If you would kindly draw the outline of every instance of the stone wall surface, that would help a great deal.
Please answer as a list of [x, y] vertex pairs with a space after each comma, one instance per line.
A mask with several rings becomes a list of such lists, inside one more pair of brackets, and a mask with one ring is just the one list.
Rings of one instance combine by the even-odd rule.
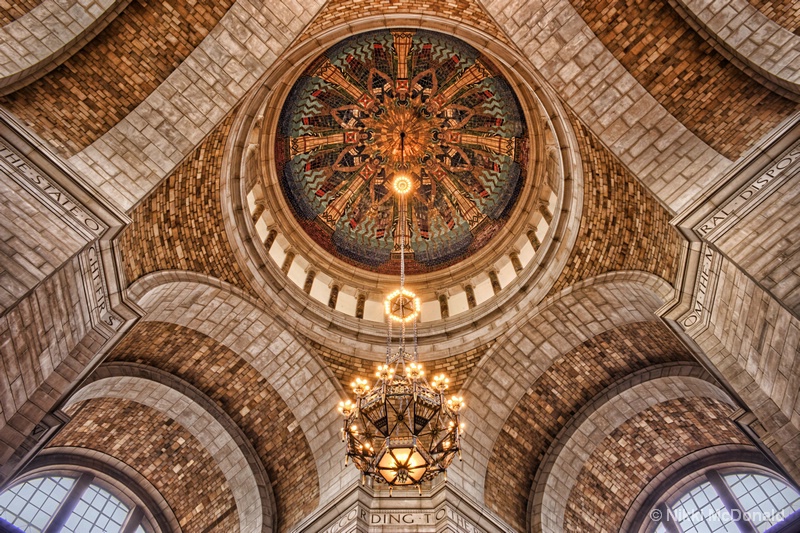
[[311, 450], [291, 411], [263, 376], [233, 352], [213, 339], [194, 330], [176, 325], [158, 322], [141, 322], [131, 332], [111, 353], [108, 360], [134, 362], [149, 365], [171, 373], [196, 387], [221, 407], [242, 430], [250, 441], [263, 464], [272, 485], [278, 520], [278, 531], [287, 531], [316, 507], [319, 500], [319, 487]]
[[609, 0], [599, 2], [573, 0], [572, 5], [604, 45], [626, 69], [667, 111], [707, 144], [731, 160], [735, 160], [798, 107], [796, 103], [785, 99], [757, 83], [725, 59], [665, 1], [640, 0], [632, 2]]
[[[718, 178], [731, 161], [703, 140], [670, 112], [666, 105], [647, 89], [647, 79], [639, 80], [605, 44], [568, 0], [534, 0], [523, 2], [504, 0], [488, 0], [483, 3], [490, 14], [565, 102], [589, 128], [656, 197], [672, 213], [679, 212]], [[633, 31], [643, 24], [659, 24], [658, 19], [643, 19], [640, 23], [609, 24], [601, 30], [612, 33], [626, 29]], [[631, 54], [632, 59], [641, 58], [646, 65], [648, 56], [641, 53], [645, 46], [653, 47], [653, 54], [661, 56], [657, 40], [647, 38]], [[739, 135], [738, 126], [729, 122], [726, 127], [729, 135]], [[676, 91], [675, 97], [690, 98], [690, 94]], [[668, 76], [677, 76], [673, 69], [663, 71]], [[662, 72], [654, 65], [654, 73], [660, 76]], [[766, 95], [767, 100], [776, 101], [774, 97]], [[670, 41], [667, 36], [663, 47]]]
[[0, 314], [8, 309], [61, 266], [89, 242], [87, 237], [63, 222], [57, 214], [45, 208], [40, 200], [19, 183], [10, 178], [10, 171], [0, 160], [0, 246]]
[[585, 185], [579, 233], [567, 264], [551, 290], [550, 295], [578, 282], [609, 272], [620, 270], [632, 270], [648, 272], [660, 277], [669, 283], [673, 283], [677, 272], [681, 237], [670, 224], [670, 215], [626, 168], [576, 116], [572, 115], [572, 123], [576, 133], [581, 153]]
[[763, 427], [771, 448], [791, 475], [800, 478], [800, 358], [800, 320], [790, 312], [732, 262], [720, 257], [712, 266], [709, 284], [705, 290], [708, 299], [707, 327], [686, 327], [687, 334], [698, 343], [704, 354], [758, 418]]
[[800, 35], [800, 10], [794, 0], [747, 0], [766, 16], [780, 25], [796, 34]]
[[195, 150], [130, 213], [131, 222], [122, 233], [119, 241], [126, 279], [130, 283], [149, 273], [164, 270], [188, 270], [209, 275], [248, 291], [249, 284], [236, 260], [223, 227], [220, 184], [222, 155], [235, 113], [233, 112], [211, 132]]
[[601, 443], [584, 464], [568, 501], [564, 523], [564, 531], [592, 531], [605, 532], [618, 531], [629, 507], [643, 487], [668, 465], [696, 450], [722, 444], [749, 444], [748, 440], [727, 416], [731, 411], [730, 406], [717, 400], [705, 398], [682, 398], [672, 400], [653, 406], [621, 425]]
[[595, 282], [573, 290], [531, 311], [531, 316], [525, 319], [496, 342], [470, 376], [462, 390], [467, 403], [463, 418], [468, 428], [464, 437], [464, 460], [455, 464], [449, 481], [478, 501], [484, 501], [488, 465], [497, 442], [509, 417], [520, 401], [555, 361], [603, 332], [631, 324], [655, 321], [654, 311], [660, 304], [660, 298], [640, 283], [627, 280]]
[[21, 17], [42, 3], [47, 0], [2, 0], [0, 3], [0, 25], [5, 25]]
[[[800, 242], [796, 237], [800, 232], [800, 189], [796, 182], [800, 174], [800, 165], [795, 175], [771, 192], [769, 200], [762, 203], [739, 218], [735, 230], [715, 240], [714, 244], [735, 263], [791, 311], [796, 317], [800, 315]], [[800, 157], [800, 145], [795, 150]]]
[[689, 24], [708, 38], [707, 42], [726, 58], [761, 85], [796, 102], [800, 99], [800, 68], [797, 63], [800, 56], [800, 38], [762, 14], [745, 0], [730, 0], [723, 6], [709, 0], [678, 0], [673, 5]]
[[0, 57], [0, 94], [8, 94], [28, 85], [59, 66], [62, 62], [81, 49], [106, 27], [114, 18], [128, 6], [131, 0], [92, 0], [88, 1], [70, 0], [59, 2], [48, 0], [15, 21], [0, 27], [0, 43], [3, 43], [3, 53]]
[[616, 381], [638, 370], [657, 364], [692, 360], [691, 356], [667, 327], [658, 322], [640, 322], [623, 326], [598, 334], [555, 361], [527, 391], [508, 418], [495, 444], [487, 470], [486, 485], [486, 504], [507, 522], [519, 530], [524, 530], [532, 482], [545, 453], [559, 432], [580, 408], [604, 389]]
[[[275, 511], [273, 498], [267, 477], [254, 451], [240, 430], [225, 412], [199, 391], [177, 377], [149, 366], [126, 363], [105, 363], [96, 369], [76, 394], [71, 396], [65, 409], [71, 412], [73, 405], [98, 398], [128, 400], [152, 409], [172, 420], [187, 430], [212, 458], [230, 487], [237, 511], [239, 525], [242, 531], [261, 531], [268, 533], [273, 531]], [[153, 485], [146, 479], [137, 474], [136, 481], [139, 488]], [[116, 459], [107, 464], [113, 468]], [[125, 470], [133, 468], [126, 465]]]
[[236, 0], [214, 28], [171, 74], [122, 119], [68, 161], [122, 209], [127, 210], [145, 196], [165, 176], [170, 173], [231, 110], [270, 68], [321, 7], [323, 0], [280, 0], [273, 2]]
[[[383, 363], [376, 360], [367, 360], [359, 357], [341, 353], [332, 348], [324, 346], [316, 342], [310, 341], [310, 345], [325, 363], [340, 383], [346, 394], [352, 394], [350, 385], [356, 377], [361, 377], [371, 381], [378, 365]], [[491, 345], [491, 343], [460, 354], [423, 362], [426, 374], [430, 378], [441, 373], [445, 374], [451, 382], [447, 393], [456, 393], [460, 391], [464, 383]]]
[[[329, 0], [300, 37], [300, 40], [309, 39], [334, 27], [356, 21], [369, 16], [381, 16], [390, 21], [393, 16], [419, 15], [445, 18], [452, 21], [468, 24], [486, 33], [508, 45], [514, 46], [487, 13], [478, 0], [453, 0], [445, 2], [434, 0]], [[435, 23], [427, 22], [434, 28]]]
[[213, 459], [199, 442], [183, 427], [170, 418], [150, 408], [129, 400], [115, 399], [92, 399], [73, 407], [73, 420], [50, 444], [54, 447], [76, 447], [87, 448], [108, 454], [133, 467], [150, 481], [166, 499], [176, 516], [183, 531], [211, 531], [226, 532], [238, 530], [238, 519], [230, 487]]
[[9, 109], [58, 150], [62, 156], [69, 157], [86, 148], [127, 116], [177, 68], [212, 30], [232, 5], [234, 0], [166, 3], [147, 0], [133, 0], [124, 11], [96, 37], [62, 65], [43, 78], [1, 99], [0, 103]]

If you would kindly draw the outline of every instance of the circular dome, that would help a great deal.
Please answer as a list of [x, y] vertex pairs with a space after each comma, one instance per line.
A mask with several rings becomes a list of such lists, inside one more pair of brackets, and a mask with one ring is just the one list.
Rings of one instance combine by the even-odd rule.
[[[299, 225], [316, 244], [342, 260], [372, 272], [398, 274], [400, 246], [404, 246], [407, 274], [428, 273], [454, 264], [483, 248], [507, 221], [521, 191], [528, 166], [528, 135], [523, 111], [510, 85], [488, 58], [463, 41], [447, 35], [421, 30], [381, 30], [351, 37], [328, 49], [304, 71], [293, 87], [283, 106], [275, 139], [275, 168], [283, 193]], [[400, 243], [400, 224], [406, 224], [405, 243]]]

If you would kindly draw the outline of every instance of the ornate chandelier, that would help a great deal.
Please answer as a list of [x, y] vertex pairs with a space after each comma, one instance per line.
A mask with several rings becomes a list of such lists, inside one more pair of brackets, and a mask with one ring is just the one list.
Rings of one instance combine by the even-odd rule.
[[[346, 461], [351, 459], [362, 474], [362, 484], [369, 477], [392, 488], [398, 486], [417, 486], [419, 491], [422, 483], [444, 473], [456, 454], [460, 454], [460, 434], [463, 429], [459, 420], [459, 413], [463, 406], [463, 399], [457, 396], [444, 400], [449, 381], [443, 374], [436, 375], [429, 384], [418, 358], [417, 339], [417, 324], [420, 312], [420, 302], [414, 293], [405, 288], [405, 252], [408, 245], [408, 219], [406, 198], [414, 187], [414, 179], [407, 171], [404, 156], [405, 132], [399, 131], [400, 159], [392, 184], [398, 200], [397, 235], [393, 249], [400, 255], [400, 288], [389, 295], [385, 301], [388, 329], [385, 364], [378, 366], [376, 383], [370, 388], [366, 379], [358, 378], [351, 384], [356, 399], [339, 403], [339, 410], [344, 418], [342, 436], [346, 446]], [[392, 330], [395, 323], [400, 325], [399, 346], [392, 350]], [[413, 327], [413, 342], [409, 349], [406, 340], [407, 325]]]

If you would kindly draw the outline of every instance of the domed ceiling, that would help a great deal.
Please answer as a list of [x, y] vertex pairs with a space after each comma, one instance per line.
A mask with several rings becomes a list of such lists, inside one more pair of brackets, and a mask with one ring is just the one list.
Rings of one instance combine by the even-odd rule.
[[[304, 71], [293, 87], [283, 106], [276, 136], [275, 157], [281, 188], [299, 224], [318, 245], [345, 261], [370, 271], [393, 274], [399, 272], [400, 224], [405, 223], [406, 271], [411, 274], [433, 271], [454, 264], [484, 247], [506, 222], [526, 178], [528, 151], [527, 125], [520, 105], [510, 85], [487, 57], [455, 37], [421, 30], [385, 30], [353, 36], [328, 49]], [[410, 193], [397, 195], [392, 181], [401, 173], [409, 177]]]

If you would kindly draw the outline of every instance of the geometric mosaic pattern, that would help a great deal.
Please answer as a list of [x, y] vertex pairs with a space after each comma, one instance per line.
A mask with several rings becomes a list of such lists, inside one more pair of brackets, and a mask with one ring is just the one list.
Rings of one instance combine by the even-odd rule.
[[[524, 182], [528, 158], [527, 129], [522, 109], [511, 87], [488, 59], [466, 43], [448, 35], [420, 30], [383, 30], [353, 36], [330, 48], [309, 66], [294, 86], [283, 107], [276, 139], [276, 161], [281, 187], [299, 223], [318, 245], [352, 264], [381, 273], [399, 273], [399, 246], [405, 246], [407, 273], [433, 271], [464, 259], [486, 244], [505, 223]], [[393, 194], [392, 179], [400, 172], [411, 176], [412, 192], [405, 196]]]

